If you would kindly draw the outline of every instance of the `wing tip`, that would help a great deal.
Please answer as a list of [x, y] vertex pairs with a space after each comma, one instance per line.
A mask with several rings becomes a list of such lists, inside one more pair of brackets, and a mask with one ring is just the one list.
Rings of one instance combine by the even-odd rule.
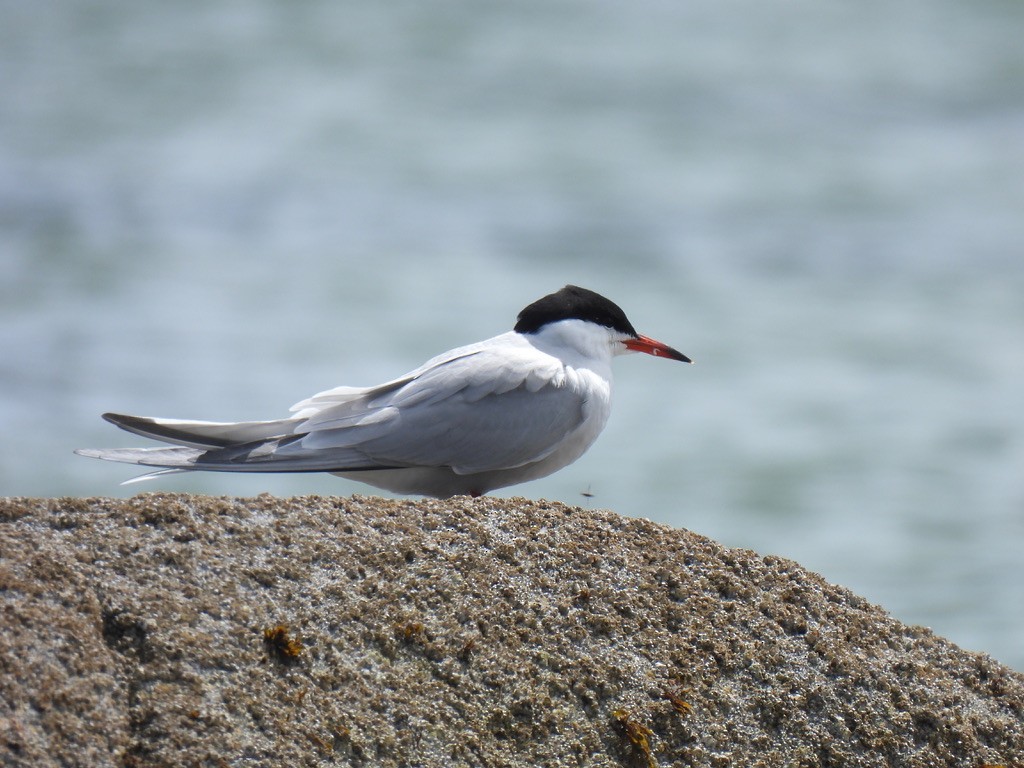
[[106, 412], [100, 415], [104, 420], [117, 426], [124, 428], [125, 425], [134, 422], [144, 422], [147, 420], [143, 417], [139, 417], [111, 412]]
[[185, 468], [165, 468], [156, 471], [150, 472], [130, 478], [120, 483], [121, 487], [147, 481], [164, 475], [188, 472], [189, 470]]

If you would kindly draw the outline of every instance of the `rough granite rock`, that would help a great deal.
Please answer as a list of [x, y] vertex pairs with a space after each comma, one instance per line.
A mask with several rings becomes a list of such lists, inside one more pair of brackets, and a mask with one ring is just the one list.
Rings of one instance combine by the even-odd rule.
[[0, 500], [0, 694], [0, 761], [5, 766], [677, 766], [1024, 766], [1024, 676], [918, 628], [905, 626], [857, 596], [786, 560], [728, 548], [692, 533], [604, 512], [520, 499], [398, 501], [370, 498], [233, 499], [164, 494], [128, 499]]

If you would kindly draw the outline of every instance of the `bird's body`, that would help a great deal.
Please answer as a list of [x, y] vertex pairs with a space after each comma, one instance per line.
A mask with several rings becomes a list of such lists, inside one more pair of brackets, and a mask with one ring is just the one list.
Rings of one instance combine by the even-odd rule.
[[636, 333], [618, 306], [592, 292], [569, 286], [530, 305], [520, 315], [516, 330], [441, 354], [408, 374], [372, 388], [340, 387], [320, 393], [292, 406], [293, 416], [275, 421], [224, 423], [173, 420], [105, 414], [106, 419], [126, 430], [176, 445], [172, 447], [78, 451], [81, 455], [164, 468], [157, 472], [200, 470], [239, 472], [329, 472], [394, 492], [443, 497], [459, 494], [477, 495], [548, 475], [580, 458], [602, 430], [610, 414], [612, 382], [611, 359], [631, 350], [688, 361], [681, 353]]

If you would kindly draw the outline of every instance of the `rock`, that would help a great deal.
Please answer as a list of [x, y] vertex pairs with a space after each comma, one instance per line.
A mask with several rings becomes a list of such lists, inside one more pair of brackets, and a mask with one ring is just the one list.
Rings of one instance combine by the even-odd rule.
[[916, 627], [905, 626], [861, 598], [786, 560], [728, 548], [692, 533], [614, 514], [519, 499], [404, 501], [364, 498], [231, 499], [157, 493], [128, 499], [0, 500], [0, 593], [2, 597], [0, 761], [5, 766], [684, 766], [1007, 766], [1024, 764], [1024, 676]]

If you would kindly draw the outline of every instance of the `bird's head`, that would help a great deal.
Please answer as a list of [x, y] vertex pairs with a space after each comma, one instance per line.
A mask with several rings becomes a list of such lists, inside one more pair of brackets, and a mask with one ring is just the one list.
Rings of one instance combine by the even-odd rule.
[[557, 331], [564, 337], [578, 339], [580, 344], [607, 344], [612, 355], [637, 352], [684, 362], [692, 362], [687, 356], [663, 343], [638, 333], [618, 305], [596, 292], [573, 285], [568, 285], [560, 290], [535, 301], [520, 312], [514, 330], [522, 334], [539, 334]]

